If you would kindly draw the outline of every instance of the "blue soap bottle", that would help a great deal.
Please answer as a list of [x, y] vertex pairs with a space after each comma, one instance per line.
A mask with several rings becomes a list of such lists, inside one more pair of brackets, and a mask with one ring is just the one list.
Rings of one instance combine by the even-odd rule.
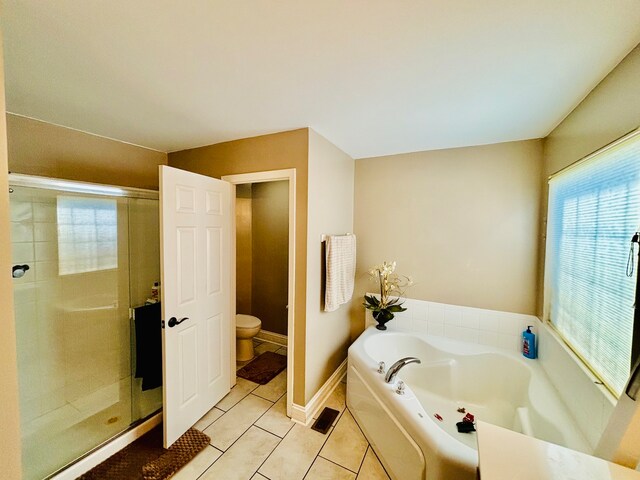
[[534, 359], [536, 358], [536, 347], [535, 334], [531, 330], [532, 326], [528, 326], [526, 330], [522, 334], [522, 351], [523, 355], [527, 358]]

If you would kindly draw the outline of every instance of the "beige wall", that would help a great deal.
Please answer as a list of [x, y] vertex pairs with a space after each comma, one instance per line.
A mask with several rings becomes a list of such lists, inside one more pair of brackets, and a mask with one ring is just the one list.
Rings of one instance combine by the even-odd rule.
[[167, 164], [167, 154], [67, 128], [7, 113], [7, 122], [9, 153], [9, 168], [11, 172], [91, 182], [151, 189], [158, 190], [158, 165]]
[[[308, 218], [307, 279], [306, 390], [305, 399], [307, 403], [345, 359], [350, 341], [351, 324], [350, 315], [351, 304], [343, 305], [337, 310], [332, 312], [323, 312], [323, 248], [321, 240], [322, 234], [342, 234], [353, 231], [354, 199], [354, 160], [317, 133], [309, 129], [309, 189]], [[360, 303], [355, 293], [351, 303]], [[362, 245], [364, 241], [361, 236], [358, 246]]]
[[[541, 220], [541, 232], [545, 233], [546, 225], [548, 188], [547, 177], [640, 126], [640, 44], [626, 56], [621, 62], [544, 140], [544, 174], [542, 179]], [[545, 236], [541, 235], [539, 247], [539, 291], [537, 310], [538, 315], [542, 315], [543, 305], [544, 261]]]
[[375, 290], [366, 273], [370, 267], [385, 260], [396, 260], [398, 273], [413, 276], [415, 284], [408, 292], [409, 298], [528, 314], [535, 313], [537, 278], [537, 250], [542, 144], [540, 139], [483, 146], [433, 151], [357, 160], [355, 182], [355, 230], [360, 239], [358, 255], [358, 295]]
[[[12, 279], [9, 273], [11, 269], [11, 245], [9, 227], [8, 169], [7, 154], [7, 136], [5, 116], [0, 117], [0, 226], [0, 273], [0, 303], [2, 310], [0, 317], [0, 363], [0, 407], [0, 467], [2, 471], [1, 475], [8, 480], [16, 480], [21, 478], [21, 445], [19, 429], [19, 417], [16, 344], [13, 299], [13, 290]], [[4, 75], [2, 53], [2, 38], [0, 32], [0, 111], [5, 111]]]
[[296, 230], [295, 235], [296, 247], [295, 338], [294, 358], [295, 370], [293, 398], [295, 404], [305, 405], [305, 348], [306, 326], [307, 216], [308, 161], [308, 128], [290, 131], [217, 144], [178, 152], [170, 153], [168, 161], [171, 166], [218, 178], [226, 175], [292, 168], [296, 168]]
[[235, 205], [236, 211], [236, 313], [251, 314], [252, 284], [252, 245], [251, 241], [252, 231], [252, 211], [251, 184], [242, 184], [236, 186], [236, 201]]
[[544, 140], [545, 174], [550, 175], [640, 126], [640, 46], [639, 44]]
[[252, 257], [252, 283], [251, 312], [262, 320], [262, 329], [287, 336], [288, 318], [287, 307], [288, 299], [288, 258], [289, 212], [288, 207], [289, 181], [277, 181], [252, 184], [252, 249], [255, 253]]

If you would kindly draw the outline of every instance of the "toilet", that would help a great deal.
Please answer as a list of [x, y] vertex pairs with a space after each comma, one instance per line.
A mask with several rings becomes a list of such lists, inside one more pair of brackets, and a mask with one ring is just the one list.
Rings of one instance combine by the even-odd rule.
[[251, 360], [254, 356], [253, 337], [259, 333], [261, 329], [261, 320], [255, 316], [243, 314], [236, 314], [236, 361], [242, 362]]

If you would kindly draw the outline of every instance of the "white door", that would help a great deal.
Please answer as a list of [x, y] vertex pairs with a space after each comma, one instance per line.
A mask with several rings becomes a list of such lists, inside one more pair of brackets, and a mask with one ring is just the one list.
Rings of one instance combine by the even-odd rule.
[[230, 349], [232, 320], [230, 316], [230, 233], [231, 219], [230, 184], [224, 181], [161, 165], [160, 169], [162, 313], [164, 322], [163, 335], [163, 396], [164, 444], [167, 448], [221, 399], [230, 389]]

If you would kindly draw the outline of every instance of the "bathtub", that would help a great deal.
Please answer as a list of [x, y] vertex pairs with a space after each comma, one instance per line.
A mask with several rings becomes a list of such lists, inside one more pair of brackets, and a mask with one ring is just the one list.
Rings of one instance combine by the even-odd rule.
[[[347, 405], [393, 480], [475, 480], [478, 461], [475, 433], [458, 433], [456, 425], [464, 415], [457, 409], [464, 408], [478, 419], [557, 444], [588, 453], [591, 449], [537, 361], [526, 359], [514, 352], [422, 334], [391, 331], [381, 332], [370, 326], [350, 347], [348, 356]], [[423, 363], [406, 365], [395, 379], [406, 382], [405, 394], [398, 395], [393, 386], [384, 382], [384, 375], [377, 372], [379, 362], [384, 361], [388, 369], [396, 360], [408, 356], [416, 356]]]

